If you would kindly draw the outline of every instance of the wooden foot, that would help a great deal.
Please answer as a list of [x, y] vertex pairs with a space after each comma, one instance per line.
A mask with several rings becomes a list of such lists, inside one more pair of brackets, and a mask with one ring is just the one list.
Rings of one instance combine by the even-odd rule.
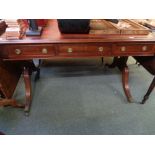
[[24, 68], [24, 72], [23, 73], [25, 85], [26, 101], [24, 111], [25, 113], [29, 113], [32, 99], [31, 88], [31, 76], [28, 68]]
[[0, 106], [12, 106], [18, 108], [24, 108], [24, 105], [20, 104], [17, 103], [16, 100], [12, 99], [0, 99]]
[[128, 102], [132, 103], [133, 101], [133, 99], [131, 95], [128, 82], [129, 80], [129, 71], [127, 66], [123, 68], [122, 73], [122, 82], [124, 91], [127, 98]]
[[155, 76], [149, 88], [142, 101], [141, 104], [144, 104], [146, 101], [146, 99], [147, 101], [149, 97], [155, 86]]

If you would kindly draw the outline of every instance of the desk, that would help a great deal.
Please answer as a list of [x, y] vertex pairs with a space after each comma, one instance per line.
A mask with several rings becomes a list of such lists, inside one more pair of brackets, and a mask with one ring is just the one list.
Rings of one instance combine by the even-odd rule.
[[[33, 71], [37, 71], [37, 78], [39, 78], [39, 69], [34, 66], [31, 60], [35, 58], [42, 59], [49, 59], [66, 58], [70, 57], [74, 58], [87, 57], [100, 57], [109, 56], [116, 57], [115, 62], [110, 66], [113, 67], [118, 66], [122, 73], [122, 82], [125, 94], [129, 102], [133, 102], [133, 100], [129, 88], [128, 82], [129, 72], [128, 67], [126, 63], [129, 56], [155, 56], [155, 36], [151, 33], [148, 35], [104, 35], [82, 34], [64, 34], [62, 35], [59, 31], [58, 26], [56, 20], [50, 20], [47, 26], [44, 30], [42, 35], [38, 37], [28, 37], [24, 36], [22, 40], [5, 40], [5, 33], [0, 39], [0, 61], [4, 62], [5, 61], [18, 61], [22, 62], [23, 73], [25, 82], [26, 96], [26, 102], [24, 106], [26, 114], [30, 110], [31, 98], [31, 83], [30, 76]], [[4, 102], [6, 98], [0, 100], [0, 102]]]

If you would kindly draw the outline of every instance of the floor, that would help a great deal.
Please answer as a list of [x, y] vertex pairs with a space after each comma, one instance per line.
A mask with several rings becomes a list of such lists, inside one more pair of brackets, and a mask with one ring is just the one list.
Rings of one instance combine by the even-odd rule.
[[[35, 83], [34, 80], [34, 76], [32, 76], [33, 100], [30, 115], [29, 117], [25, 117], [22, 109], [17, 109], [9, 107], [0, 107], [0, 130], [6, 134], [17, 135], [26, 134], [35, 135], [39, 134], [45, 135], [49, 134], [54, 135], [95, 135], [99, 134], [108, 135], [122, 135], [127, 134], [131, 135], [144, 134], [155, 134], [155, 91], [154, 91], [145, 105], [140, 105], [139, 103], [142, 99], [142, 97], [146, 92], [153, 77], [149, 73], [148, 74], [142, 66], [138, 67], [132, 59], [129, 61], [130, 77], [129, 83], [132, 94], [136, 102], [129, 104], [126, 100], [121, 83], [121, 74], [117, 68], [109, 69], [101, 65], [101, 59], [93, 59], [81, 60], [77, 59], [73, 60], [48, 62], [44, 62], [41, 71], [41, 79]], [[21, 78], [18, 86], [14, 95], [14, 97], [18, 99], [19, 102], [24, 102], [24, 88], [23, 79]]]

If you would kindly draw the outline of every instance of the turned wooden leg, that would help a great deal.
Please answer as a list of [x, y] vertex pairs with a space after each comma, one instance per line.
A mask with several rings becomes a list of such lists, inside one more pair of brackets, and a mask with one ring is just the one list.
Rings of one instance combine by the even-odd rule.
[[34, 64], [33, 61], [27, 61], [23, 62], [23, 66], [24, 70], [23, 72], [25, 87], [26, 99], [24, 113], [25, 111], [25, 115], [29, 115], [30, 108], [32, 100], [32, 96], [31, 83], [31, 76], [32, 72], [37, 71], [36, 75], [35, 80], [39, 79], [40, 75], [40, 68], [41, 60], [39, 60], [39, 65], [37, 68]]
[[20, 104], [17, 103], [16, 100], [12, 99], [4, 99], [6, 98], [2, 99], [4, 98], [0, 99], [0, 106], [12, 106], [18, 108], [24, 108], [24, 105]]
[[149, 88], [142, 101], [141, 104], [144, 104], [149, 97], [155, 86], [155, 76]]
[[119, 69], [122, 73], [122, 83], [125, 94], [127, 98], [128, 102], [131, 102], [129, 103], [133, 102], [133, 101], [130, 91], [128, 82], [129, 78], [129, 71], [127, 65], [127, 63], [128, 57], [114, 57], [113, 63], [110, 65], [106, 65], [110, 68], [118, 67]]
[[128, 84], [129, 80], [129, 71], [127, 66], [123, 68], [122, 71], [122, 80], [123, 88], [127, 98], [128, 102], [132, 103], [133, 101], [133, 99], [131, 95], [129, 87], [129, 82]]
[[30, 110], [31, 103], [32, 99], [31, 84], [31, 76], [29, 70], [29, 69], [24, 67], [24, 71], [23, 75], [24, 75], [25, 89], [26, 93], [25, 91], [26, 95], [26, 99], [25, 108], [24, 110], [26, 115], [28, 115]]
[[129, 71], [127, 65], [127, 63], [128, 57], [115, 57], [112, 64], [110, 65], [106, 65], [110, 68], [118, 67], [119, 69], [122, 73], [122, 83], [125, 94], [127, 98], [128, 102], [131, 102], [129, 103], [133, 102], [133, 99], [130, 92], [129, 85]]

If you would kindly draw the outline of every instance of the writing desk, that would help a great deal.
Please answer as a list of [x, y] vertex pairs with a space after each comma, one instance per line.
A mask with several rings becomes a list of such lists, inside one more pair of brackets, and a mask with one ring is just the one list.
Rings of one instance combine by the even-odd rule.
[[[31, 83], [30, 76], [32, 71], [38, 71], [37, 77], [39, 77], [39, 69], [34, 66], [31, 60], [35, 58], [42, 59], [48, 59], [67, 58], [72, 57], [70, 58], [95, 57], [100, 57], [109, 56], [116, 57], [111, 67], [118, 66], [122, 73], [122, 82], [125, 94], [129, 102], [133, 101], [129, 88], [128, 81], [129, 74], [128, 67], [126, 63], [129, 56], [155, 56], [155, 36], [151, 33], [148, 35], [104, 35], [82, 34], [60, 34], [56, 20], [50, 20], [48, 24], [44, 29], [42, 35], [38, 37], [28, 37], [24, 36], [21, 40], [5, 40], [5, 33], [0, 39], [0, 60], [3, 64], [7, 61], [13, 62], [14, 61], [19, 62], [23, 69], [23, 73], [24, 77], [26, 94], [26, 102], [24, 105], [25, 112], [29, 112], [30, 108], [31, 100]], [[4, 97], [0, 102], [3, 105], [10, 105], [18, 107], [22, 107], [12, 103], [12, 92], [9, 96], [5, 96], [2, 91]], [[13, 72], [11, 76], [15, 76], [16, 72]]]

